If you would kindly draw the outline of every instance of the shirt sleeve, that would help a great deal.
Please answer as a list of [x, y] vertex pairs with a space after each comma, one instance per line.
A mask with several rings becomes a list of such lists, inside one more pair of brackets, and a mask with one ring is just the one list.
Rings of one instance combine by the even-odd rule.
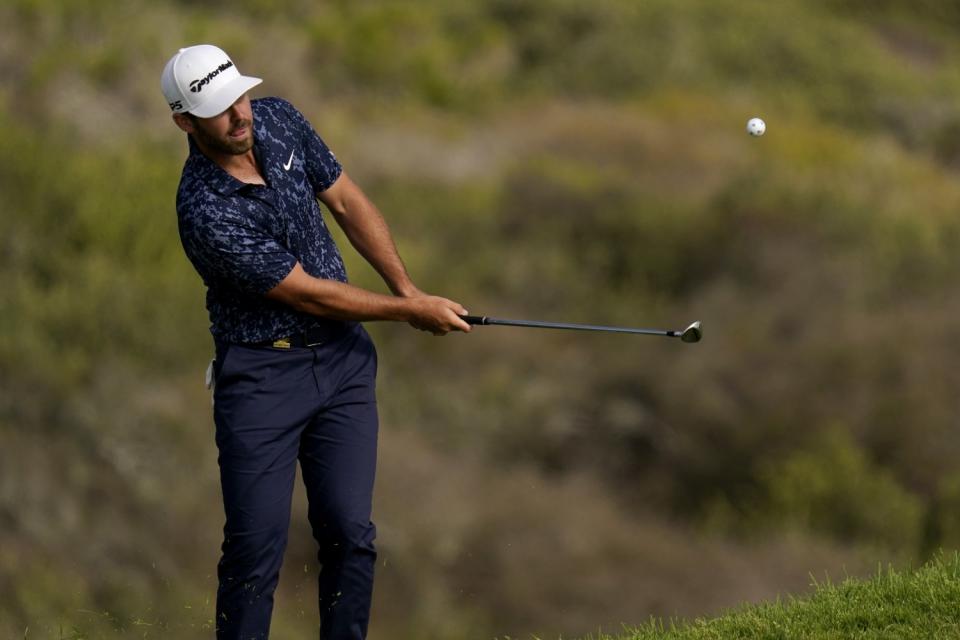
[[313, 128], [307, 119], [294, 107], [287, 102], [285, 105], [291, 117], [300, 131], [302, 143], [305, 154], [305, 167], [308, 179], [314, 188], [315, 193], [323, 192], [333, 185], [342, 173], [342, 167], [333, 153]]
[[291, 253], [271, 236], [236, 210], [228, 208], [200, 212], [199, 215], [181, 217], [180, 233], [185, 252], [195, 268], [208, 286], [228, 287], [242, 292], [262, 295], [271, 290], [287, 276], [298, 261]]

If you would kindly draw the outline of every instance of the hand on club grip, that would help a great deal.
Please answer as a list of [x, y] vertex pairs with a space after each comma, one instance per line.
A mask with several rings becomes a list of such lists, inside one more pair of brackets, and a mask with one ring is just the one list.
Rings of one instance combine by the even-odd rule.
[[460, 316], [467, 313], [463, 306], [451, 300], [436, 296], [424, 295], [409, 299], [410, 309], [410, 315], [409, 324], [417, 329], [430, 332], [434, 335], [441, 336], [453, 331], [461, 331], [467, 333], [471, 332], [471, 326], [464, 321]]

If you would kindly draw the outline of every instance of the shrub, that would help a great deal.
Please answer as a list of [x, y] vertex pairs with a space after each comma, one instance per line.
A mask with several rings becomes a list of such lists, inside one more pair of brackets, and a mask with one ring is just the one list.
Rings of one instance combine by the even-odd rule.
[[781, 462], [767, 464], [761, 474], [768, 492], [770, 516], [799, 528], [816, 530], [842, 540], [875, 543], [894, 549], [914, 552], [920, 540], [923, 510], [921, 501], [902, 487], [893, 475], [872, 463], [867, 454], [844, 429], [834, 428], [827, 431], [808, 449], [794, 453]]

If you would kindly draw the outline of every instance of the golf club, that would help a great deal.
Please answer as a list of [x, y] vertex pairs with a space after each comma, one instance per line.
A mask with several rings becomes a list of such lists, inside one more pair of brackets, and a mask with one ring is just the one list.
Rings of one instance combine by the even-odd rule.
[[473, 325], [497, 325], [536, 328], [593, 331], [636, 334], [672, 337], [677, 337], [685, 343], [695, 343], [700, 341], [702, 337], [701, 323], [697, 321], [692, 323], [685, 329], [681, 331], [606, 326], [535, 321], [501, 319], [483, 316], [466, 315], [460, 317], [467, 323]]

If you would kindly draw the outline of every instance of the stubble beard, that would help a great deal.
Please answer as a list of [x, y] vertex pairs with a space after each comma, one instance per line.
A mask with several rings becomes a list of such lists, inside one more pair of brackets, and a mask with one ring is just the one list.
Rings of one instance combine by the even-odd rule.
[[202, 145], [221, 153], [232, 155], [241, 155], [246, 153], [252, 149], [254, 145], [254, 134], [251, 120], [243, 120], [236, 123], [232, 130], [240, 128], [247, 128], [248, 134], [245, 138], [238, 140], [229, 139], [229, 133], [222, 137], [215, 136], [206, 131], [202, 126], [195, 127], [194, 134]]

